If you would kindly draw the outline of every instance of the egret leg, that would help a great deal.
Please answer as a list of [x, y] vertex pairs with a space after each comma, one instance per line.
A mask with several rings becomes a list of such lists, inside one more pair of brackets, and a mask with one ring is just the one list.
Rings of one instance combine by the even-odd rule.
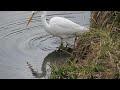
[[63, 38], [61, 38], [61, 45], [63, 48]]
[[64, 45], [63, 40], [63, 38], [59, 38], [61, 39], [61, 43], [59, 47], [59, 50], [63, 49], [64, 47], [63, 43]]

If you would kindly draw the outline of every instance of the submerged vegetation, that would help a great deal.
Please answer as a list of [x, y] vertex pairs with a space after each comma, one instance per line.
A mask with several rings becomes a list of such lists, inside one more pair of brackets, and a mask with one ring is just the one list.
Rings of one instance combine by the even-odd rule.
[[74, 46], [75, 46], [70, 58], [68, 58], [68, 63], [63, 64], [59, 66], [53, 65], [51, 67], [52, 71], [51, 72], [50, 79], [119, 79], [120, 77], [120, 12], [118, 11], [94, 11], [92, 12], [91, 13], [91, 25], [90, 32], [85, 33], [81, 35], [77, 38]]

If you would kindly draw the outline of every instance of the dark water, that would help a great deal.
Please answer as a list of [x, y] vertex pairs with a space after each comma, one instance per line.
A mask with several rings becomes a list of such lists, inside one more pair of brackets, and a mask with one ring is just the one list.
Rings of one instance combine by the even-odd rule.
[[[40, 72], [42, 72], [41, 69], [41, 68], [43, 64], [45, 68], [48, 62], [51, 62], [57, 59], [64, 58], [66, 58], [64, 53], [60, 58], [59, 53], [60, 52], [55, 52], [57, 46], [58, 47], [60, 43], [60, 42], [59, 38], [52, 37], [52, 36], [45, 32], [45, 31], [41, 23], [41, 19], [39, 14], [35, 16], [30, 24], [27, 28], [25, 26], [29, 17], [31, 14], [31, 12], [29, 11], [0, 11], [0, 79], [30, 79], [34, 78], [34, 77], [30, 71], [30, 70], [27, 65], [27, 62], [29, 62], [34, 68]], [[55, 16], [59, 16], [67, 18], [81, 25], [83, 25], [87, 27], [89, 27], [89, 24], [90, 12], [84, 11], [86, 12], [80, 11], [49, 11], [47, 17], [48, 21], [51, 17]]]

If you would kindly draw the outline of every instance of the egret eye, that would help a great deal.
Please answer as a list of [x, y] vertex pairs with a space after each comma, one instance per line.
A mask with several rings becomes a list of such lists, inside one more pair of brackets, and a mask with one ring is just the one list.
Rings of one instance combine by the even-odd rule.
[[32, 15], [36, 15], [39, 11], [32, 11]]
[[33, 15], [35, 11], [32, 11], [32, 13]]

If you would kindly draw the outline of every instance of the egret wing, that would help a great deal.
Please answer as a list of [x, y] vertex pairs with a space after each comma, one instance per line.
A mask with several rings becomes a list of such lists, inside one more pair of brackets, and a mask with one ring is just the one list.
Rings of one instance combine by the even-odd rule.
[[77, 24], [67, 19], [60, 17], [55, 17], [50, 20], [50, 25], [54, 31], [55, 32], [61, 34], [74, 34], [75, 32], [79, 32], [80, 30], [80, 25]]

